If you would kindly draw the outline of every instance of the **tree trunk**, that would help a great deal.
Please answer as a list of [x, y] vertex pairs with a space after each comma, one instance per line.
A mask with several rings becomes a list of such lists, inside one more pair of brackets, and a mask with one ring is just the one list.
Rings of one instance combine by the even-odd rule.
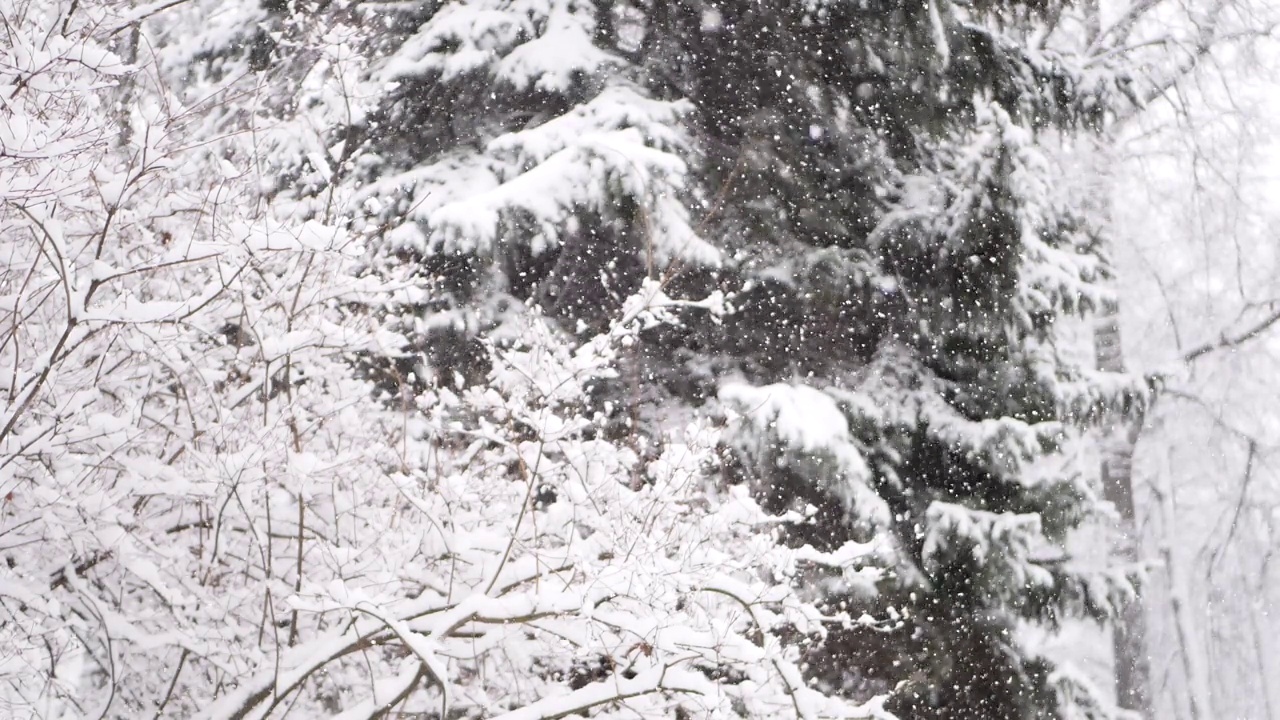
[[[1137, 563], [1139, 546], [1132, 478], [1132, 459], [1140, 425], [1132, 422], [1118, 422], [1106, 428], [1102, 451], [1101, 476], [1105, 499], [1113, 504], [1119, 517], [1113, 553], [1121, 562], [1131, 565]], [[1145, 607], [1142, 598], [1141, 587], [1136, 587], [1137, 595], [1125, 607], [1113, 625], [1116, 694], [1118, 705], [1147, 719], [1153, 718], [1150, 693], [1150, 666], [1147, 652]], [[1113, 307], [1101, 319], [1095, 329], [1094, 338], [1097, 369], [1108, 372], [1124, 372], [1124, 366], [1117, 312]]]

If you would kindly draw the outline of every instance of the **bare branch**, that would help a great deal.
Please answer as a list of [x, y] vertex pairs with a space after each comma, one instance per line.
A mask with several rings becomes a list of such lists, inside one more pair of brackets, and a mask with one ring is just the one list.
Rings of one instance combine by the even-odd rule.
[[1224, 350], [1233, 350], [1263, 335], [1280, 321], [1280, 310], [1268, 315], [1250, 327], [1236, 334], [1230, 334], [1225, 333], [1216, 341], [1203, 344], [1184, 354], [1182, 360], [1187, 363], [1191, 363], [1202, 357], [1214, 352]]

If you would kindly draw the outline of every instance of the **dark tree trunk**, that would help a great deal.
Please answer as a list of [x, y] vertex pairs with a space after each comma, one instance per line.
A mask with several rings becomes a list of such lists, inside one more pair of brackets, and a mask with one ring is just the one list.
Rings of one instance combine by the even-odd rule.
[[[1118, 526], [1112, 551], [1120, 562], [1131, 565], [1137, 562], [1139, 545], [1132, 479], [1132, 459], [1139, 430], [1138, 424], [1131, 422], [1118, 422], [1106, 429], [1102, 452], [1101, 476], [1105, 498], [1114, 505], [1118, 516]], [[1149, 719], [1153, 717], [1150, 695], [1150, 670], [1147, 652], [1145, 607], [1140, 587], [1138, 594], [1124, 609], [1113, 625], [1116, 693], [1119, 706]], [[1108, 372], [1124, 372], [1124, 366], [1117, 312], [1113, 309], [1098, 322], [1094, 336], [1097, 369]]]

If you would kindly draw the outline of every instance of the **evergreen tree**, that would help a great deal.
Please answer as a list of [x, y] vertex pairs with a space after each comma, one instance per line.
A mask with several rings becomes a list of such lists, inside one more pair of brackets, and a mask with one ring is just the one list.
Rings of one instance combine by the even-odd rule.
[[1105, 618], [1125, 596], [1123, 576], [1085, 573], [1052, 550], [1093, 508], [1092, 492], [1065, 464], [1054, 469], [1053, 457], [1077, 428], [1105, 407], [1136, 410], [1144, 388], [1094, 374], [1058, 347], [1059, 324], [1102, 308], [1107, 267], [1080, 206], [1053, 185], [1054, 166], [1045, 145], [1094, 129], [1109, 103], [1124, 97], [1122, 77], [1086, 75], [1067, 58], [1036, 50], [998, 30], [1056, 9], [1013, 5], [956, 7], [948, 3], [803, 6], [764, 9], [753, 3], [721, 3], [697, 13], [673, 13], [666, 37], [690, 60], [677, 82], [700, 110], [694, 117], [709, 186], [721, 188], [722, 206], [708, 233], [733, 247], [732, 273], [750, 288], [735, 300], [740, 309], [719, 338], [697, 339], [737, 381], [721, 384], [720, 396], [745, 413], [733, 463], [778, 509], [818, 508], [793, 534], [793, 541], [832, 550], [844, 542], [889, 537], [893, 549], [877, 558], [887, 572], [874, 586], [841, 577], [823, 584], [831, 602], [906, 615], [896, 630], [860, 628], [827, 642], [814, 656], [815, 673], [829, 686], [856, 693], [898, 691], [892, 708], [903, 718], [1000, 718], [1069, 717], [1098, 710], [1069, 675], [1019, 649], [1018, 622], [1056, 622], [1068, 613]]
[[[374, 271], [410, 282], [391, 311], [408, 344], [382, 367], [390, 384], [410, 377], [466, 386], [485, 379], [483, 342], [508, 342], [521, 308], [538, 304], [569, 333], [596, 332], [646, 276], [663, 278], [672, 294], [731, 293], [737, 311], [717, 324], [691, 315], [680, 329], [652, 328], [631, 356], [632, 372], [593, 390], [620, 435], [642, 433], [693, 407], [736, 416], [722, 456], [725, 481], [748, 483], [773, 511], [796, 510], [787, 541], [846, 561], [810, 577], [828, 605], [898, 619], [890, 626], [857, 626], [814, 647], [813, 680], [858, 697], [895, 691], [893, 708], [903, 718], [1033, 718], [1095, 713], [1083, 686], [1019, 646], [1018, 622], [1054, 623], [1068, 613], [1105, 618], [1126, 593], [1122, 574], [1086, 574], [1053, 549], [1095, 507], [1092, 493], [1060, 455], [1077, 431], [1109, 411], [1140, 411], [1146, 387], [1129, 379], [1092, 372], [1059, 345], [1061, 324], [1104, 307], [1107, 264], [1077, 200], [1054, 185], [1051, 145], [1093, 130], [1126, 85], [1112, 69], [1090, 71], [1031, 42], [1024, 31], [1064, 12], [1056, 3], [837, 2], [478, 0], [465, 3], [315, 7], [319, 15], [360, 19], [359, 48], [368, 65], [350, 94], [365, 111], [326, 116], [328, 145], [279, 140], [276, 190], [320, 196], [341, 185], [353, 230], [377, 238]], [[274, 5], [252, 9], [265, 29], [250, 41], [221, 41], [262, 69], [292, 64], [290, 35], [311, 26], [294, 11]]]

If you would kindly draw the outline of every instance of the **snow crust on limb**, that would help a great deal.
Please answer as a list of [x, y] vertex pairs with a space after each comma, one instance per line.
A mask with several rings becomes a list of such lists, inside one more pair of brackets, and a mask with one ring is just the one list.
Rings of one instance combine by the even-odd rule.
[[[569, 97], [586, 90], [588, 99], [531, 127], [496, 133], [473, 150], [460, 148], [381, 174], [357, 196], [392, 200], [392, 206], [412, 209], [394, 221], [417, 224], [426, 252], [489, 255], [499, 250], [497, 241], [515, 225], [526, 224], [536, 229], [526, 242], [535, 256], [563, 245], [566, 219], [585, 210], [607, 213], [621, 194], [631, 198], [648, 214], [652, 229], [649, 240], [659, 261], [687, 260], [712, 265], [720, 263], [720, 251], [699, 237], [690, 224], [684, 203], [687, 150], [680, 123], [690, 109], [688, 102], [650, 100], [622, 77], [601, 81], [607, 67], [624, 65], [623, 59], [596, 47], [597, 8], [580, 0], [487, 1], [453, 4], [433, 14], [372, 70], [373, 82], [412, 89], [426, 83], [447, 86], [465, 79], [505, 93], [534, 91]], [[415, 231], [403, 230], [400, 236], [417, 240]]]
[[816, 388], [800, 385], [778, 384], [756, 387], [745, 384], [727, 384], [720, 389], [720, 398], [741, 413], [748, 431], [763, 438], [761, 442], [769, 443], [776, 437], [789, 452], [811, 458], [828, 458], [834, 466], [834, 477], [826, 480], [832, 492], [843, 499], [850, 514], [877, 527], [884, 528], [888, 526], [890, 511], [883, 499], [868, 486], [871, 476], [858, 442], [851, 431], [847, 416], [831, 395]]

